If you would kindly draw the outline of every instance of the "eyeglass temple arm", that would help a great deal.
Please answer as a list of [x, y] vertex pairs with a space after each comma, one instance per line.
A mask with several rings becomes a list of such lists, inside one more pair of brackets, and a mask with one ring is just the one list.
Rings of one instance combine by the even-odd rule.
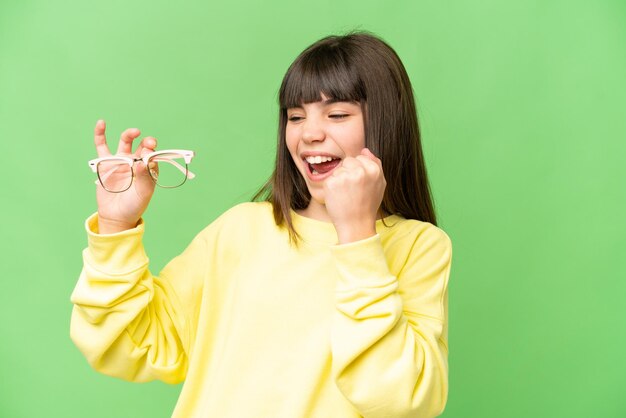
[[193, 179], [196, 175], [187, 169], [189, 168], [184, 167], [174, 160], [170, 159], [166, 157], [160, 157], [158, 156], [153, 158], [153, 161], [164, 161], [169, 163], [173, 165], [178, 169], [190, 179]]

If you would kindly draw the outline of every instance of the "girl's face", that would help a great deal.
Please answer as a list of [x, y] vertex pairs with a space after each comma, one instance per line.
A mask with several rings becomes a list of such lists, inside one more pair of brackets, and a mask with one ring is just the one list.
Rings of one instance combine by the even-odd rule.
[[365, 137], [363, 115], [360, 103], [333, 101], [322, 95], [322, 100], [297, 107], [287, 109], [286, 144], [296, 166], [305, 180], [312, 198], [311, 205], [323, 206], [325, 202], [323, 183], [326, 178], [330, 176], [335, 168], [341, 165], [343, 159], [347, 157], [357, 157], [365, 146]]

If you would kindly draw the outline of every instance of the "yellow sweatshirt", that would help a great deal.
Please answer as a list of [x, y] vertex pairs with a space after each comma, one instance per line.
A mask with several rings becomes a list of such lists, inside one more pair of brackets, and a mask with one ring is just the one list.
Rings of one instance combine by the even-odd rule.
[[184, 252], [169, 263], [157, 277], [151, 274], [142, 244], [143, 221], [134, 229], [111, 235], [99, 235], [96, 214], [87, 220], [88, 248], [83, 252], [84, 268], [70, 300], [75, 304], [71, 322], [71, 337], [93, 367], [100, 372], [132, 381], [159, 379], [170, 383], [185, 382], [172, 417], [263, 418], [433, 417], [441, 413], [446, 403], [448, 386], [447, 350], [447, 286], [451, 262], [451, 243], [445, 232], [429, 223], [391, 216], [377, 222], [377, 236], [338, 246], [334, 225], [310, 219], [292, 212], [295, 227], [304, 239], [298, 248], [289, 245], [287, 230], [275, 226], [270, 203], [245, 203], [232, 208], [199, 233]]

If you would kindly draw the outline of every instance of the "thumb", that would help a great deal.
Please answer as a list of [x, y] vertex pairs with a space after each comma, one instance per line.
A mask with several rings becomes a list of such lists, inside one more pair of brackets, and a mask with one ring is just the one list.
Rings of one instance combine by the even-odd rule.
[[382, 165], [382, 161], [377, 157], [367, 148], [363, 148], [361, 151], [361, 155], [369, 159], [377, 164], [381, 170], [381, 172], [383, 168]]
[[375, 160], [378, 158], [367, 148], [363, 148], [361, 151], [361, 155], [365, 156], [373, 160]]
[[140, 159], [141, 158], [150, 153], [154, 152], [156, 147], [157, 143], [156, 139], [153, 137], [147, 137], [143, 139], [143, 140], [136, 151], [136, 153]]

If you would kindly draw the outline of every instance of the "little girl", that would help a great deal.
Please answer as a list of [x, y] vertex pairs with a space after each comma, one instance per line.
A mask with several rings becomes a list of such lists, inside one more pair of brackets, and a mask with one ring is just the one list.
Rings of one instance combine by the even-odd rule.
[[[280, 118], [275, 171], [253, 201], [233, 207], [199, 233], [185, 251], [155, 276], [150, 271], [141, 240], [145, 225], [141, 217], [154, 191], [154, 165], [134, 164], [135, 179], [126, 191], [113, 193], [97, 185], [98, 212], [87, 220], [88, 247], [84, 252], [84, 268], [72, 296], [71, 337], [92, 366], [106, 374], [137, 382], [159, 379], [172, 384], [185, 381], [173, 417], [265, 418], [434, 417], [443, 412], [448, 392], [447, 286], [451, 263], [451, 240], [436, 224], [423, 157], [412, 89], [404, 67], [395, 52], [379, 38], [362, 32], [343, 36], [331, 36], [314, 43], [298, 56], [286, 73], [279, 92]], [[146, 136], [133, 154], [131, 142], [141, 134], [134, 128], [123, 132], [116, 155], [139, 158], [155, 151], [156, 139]], [[99, 120], [95, 128], [95, 145], [100, 158], [111, 155], [105, 140], [105, 123]]]

